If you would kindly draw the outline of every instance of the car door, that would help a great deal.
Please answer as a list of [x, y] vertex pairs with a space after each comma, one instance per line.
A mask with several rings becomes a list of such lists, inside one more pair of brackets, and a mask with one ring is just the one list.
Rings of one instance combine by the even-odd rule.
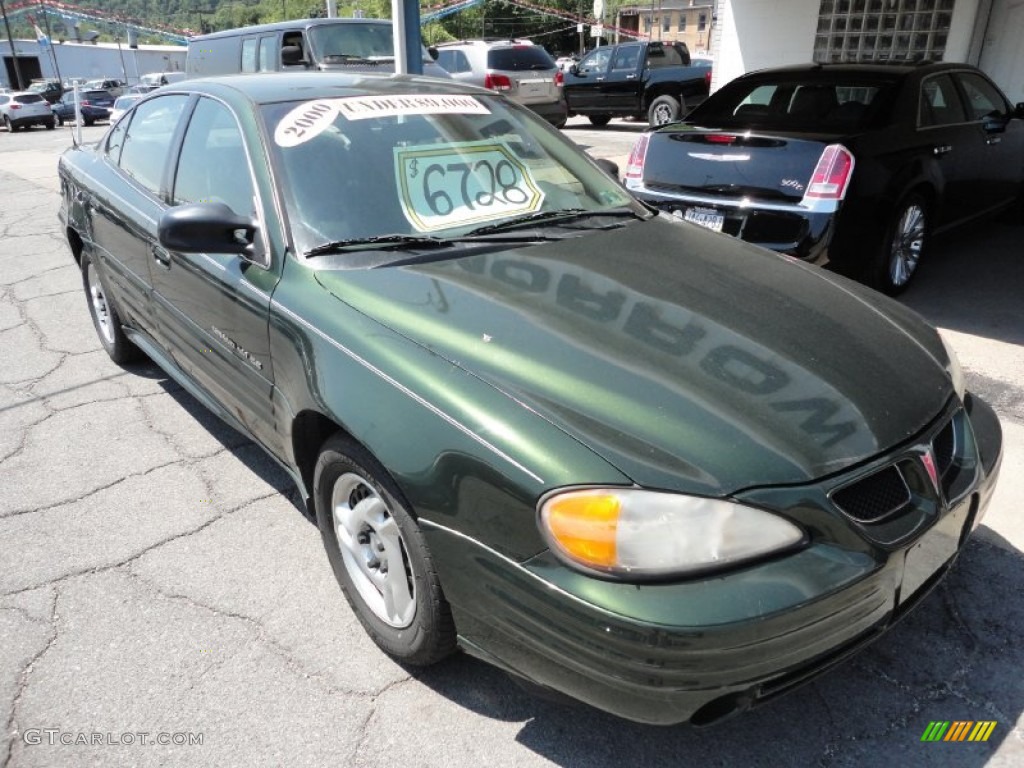
[[[268, 447], [274, 444], [271, 393], [273, 377], [268, 334], [270, 295], [278, 279], [265, 248], [252, 260], [233, 254], [215, 253], [183, 254], [158, 247], [153, 267], [153, 301], [161, 336], [175, 362]], [[175, 167], [171, 195], [171, 205], [222, 201], [238, 214], [256, 216], [259, 209], [249, 158], [249, 151], [235, 116], [226, 105], [209, 97], [200, 97], [186, 127]]]
[[606, 96], [605, 89], [611, 57], [611, 53], [609, 47], [600, 47], [584, 56], [577, 65], [564, 75], [564, 94], [571, 111], [587, 114], [599, 113], [603, 109], [607, 109], [605, 101]]
[[639, 92], [641, 87], [640, 79], [644, 64], [643, 59], [643, 46], [639, 43], [619, 45], [612, 56], [604, 87], [605, 98], [603, 102], [615, 112], [626, 112], [638, 109], [640, 104]]
[[972, 127], [969, 193], [983, 211], [1011, 203], [1019, 193], [1024, 165], [1024, 122], [1012, 119], [1012, 107], [999, 89], [979, 72], [961, 71], [953, 75], [964, 99], [968, 119]]
[[914, 140], [914, 163], [932, 163], [942, 188], [941, 201], [934, 218], [934, 224], [941, 227], [974, 215], [979, 209], [979, 203], [972, 195], [972, 165], [977, 147], [977, 129], [969, 123], [956, 87], [950, 74], [942, 73], [924, 78], [920, 84], [918, 111], [918, 125]]
[[98, 173], [99, 181], [89, 199], [82, 201], [89, 217], [94, 249], [101, 260], [101, 268], [124, 320], [155, 336], [155, 324], [150, 300], [152, 247], [156, 240], [157, 222], [164, 208], [161, 195], [164, 183], [166, 159], [188, 97], [179, 93], [156, 98], [138, 107], [129, 120], [121, 120], [104, 140]]

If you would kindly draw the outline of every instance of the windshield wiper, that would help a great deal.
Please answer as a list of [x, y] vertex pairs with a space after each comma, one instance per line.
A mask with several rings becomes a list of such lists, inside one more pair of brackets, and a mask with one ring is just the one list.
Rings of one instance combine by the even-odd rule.
[[304, 256], [309, 257], [332, 253], [337, 253], [352, 249], [365, 248], [370, 245], [377, 249], [388, 250], [408, 248], [429, 248], [452, 247], [453, 243], [449, 240], [435, 237], [392, 234], [371, 237], [336, 240], [317, 245], [305, 252]]
[[641, 215], [629, 208], [620, 208], [605, 210], [592, 210], [577, 208], [556, 210], [538, 211], [474, 229], [464, 234], [460, 238], [473, 237], [529, 227], [539, 223], [555, 223], [572, 221], [584, 218], [628, 217], [638, 219], [644, 219]]

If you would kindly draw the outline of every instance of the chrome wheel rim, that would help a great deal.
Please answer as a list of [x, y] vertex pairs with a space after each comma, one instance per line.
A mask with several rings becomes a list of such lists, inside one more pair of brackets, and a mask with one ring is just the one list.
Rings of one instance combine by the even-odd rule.
[[367, 480], [355, 473], [344, 473], [333, 485], [331, 501], [332, 523], [346, 571], [363, 601], [376, 617], [393, 628], [401, 629], [410, 626], [415, 616], [415, 585], [406, 547], [399, 528], [387, 504], [377, 493]]
[[90, 262], [86, 268], [86, 281], [88, 288], [91, 309], [102, 338], [111, 346], [114, 342], [114, 330], [109, 308], [100, 282], [96, 280], [92, 264]]
[[924, 210], [919, 204], [912, 204], [905, 208], [897, 225], [891, 246], [890, 261], [890, 278], [894, 286], [901, 287], [907, 284], [917, 267], [923, 249], [926, 223]]
[[654, 125], [657, 126], [663, 125], [671, 121], [672, 117], [672, 110], [668, 105], [662, 104], [654, 108]]

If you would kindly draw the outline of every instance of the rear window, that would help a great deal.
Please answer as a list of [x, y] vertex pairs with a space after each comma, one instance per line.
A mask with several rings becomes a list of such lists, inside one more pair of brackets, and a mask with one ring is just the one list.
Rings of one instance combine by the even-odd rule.
[[867, 125], [882, 108], [896, 84], [892, 80], [854, 77], [825, 81], [819, 78], [791, 78], [772, 81], [762, 79], [732, 82], [716, 93], [690, 115], [687, 121], [733, 127], [749, 125], [771, 129], [843, 131], [858, 129]]
[[111, 99], [110, 93], [105, 90], [89, 90], [87, 91], [80, 92], [80, 98], [89, 99]]
[[488, 51], [487, 64], [488, 69], [510, 71], [522, 71], [556, 69], [556, 63], [544, 49], [537, 46], [524, 46], [522, 47], [498, 48]]
[[14, 97], [14, 101], [21, 104], [27, 104], [38, 103], [44, 101], [43, 97], [37, 94], [25, 94]]

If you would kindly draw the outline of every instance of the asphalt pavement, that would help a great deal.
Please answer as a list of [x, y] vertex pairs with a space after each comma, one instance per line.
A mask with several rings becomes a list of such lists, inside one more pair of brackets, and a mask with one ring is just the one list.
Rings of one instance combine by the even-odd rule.
[[[0, 750], [0, 766], [456, 766], [845, 766], [1024, 766], [1024, 522], [1024, 248], [1024, 227], [998, 223], [937, 243], [904, 302], [948, 331], [966, 369], [969, 386], [991, 402], [1002, 418], [1007, 443], [1001, 482], [987, 518], [946, 581], [897, 627], [864, 652], [796, 692], [709, 729], [641, 727], [589, 709], [537, 700], [484, 663], [460, 655], [428, 670], [408, 670], [390, 660], [368, 640], [336, 587], [317, 530], [299, 514], [296, 495], [284, 474], [249, 441], [222, 425], [151, 363], [120, 369], [103, 354], [90, 322], [78, 273], [59, 229], [57, 156], [70, 143], [71, 129], [0, 134], [0, 718], [8, 726]], [[603, 132], [575, 119], [565, 133], [594, 154], [623, 164], [640, 125], [615, 121]], [[996, 722], [986, 742], [922, 742], [931, 721]], [[93, 141], [104, 131], [99, 125], [84, 132]]]

